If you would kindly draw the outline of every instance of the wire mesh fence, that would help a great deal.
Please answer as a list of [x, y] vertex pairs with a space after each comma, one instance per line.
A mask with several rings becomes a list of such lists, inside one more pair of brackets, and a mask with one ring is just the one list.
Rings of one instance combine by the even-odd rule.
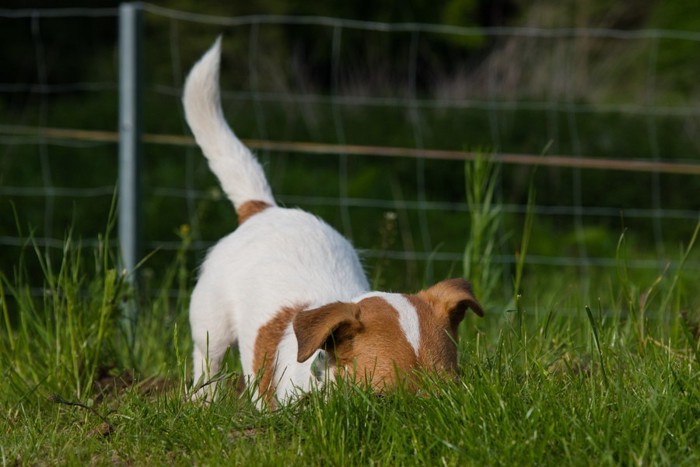
[[[516, 260], [530, 182], [536, 187], [535, 225], [527, 262], [532, 268], [569, 269], [590, 273], [591, 268], [612, 268], [618, 264], [618, 237], [622, 231], [635, 241], [627, 266], [654, 274], [678, 263], [678, 245], [688, 240], [699, 218], [700, 92], [686, 71], [700, 61], [700, 33], [658, 30], [503, 28], [480, 29], [428, 24], [363, 22], [336, 18], [274, 16], [212, 17], [143, 4], [144, 39], [142, 196], [144, 253], [157, 251], [142, 268], [154, 275], [186, 242], [193, 268], [211, 244], [236, 227], [233, 212], [189, 137], [179, 101], [185, 73], [218, 34], [224, 33], [223, 103], [234, 130], [258, 152], [280, 203], [316, 212], [350, 238], [361, 251], [370, 270], [387, 270], [387, 286], [399, 288], [460, 272], [471, 223], [465, 199], [465, 162], [481, 152], [501, 164], [498, 189], [504, 219], [494, 261], [503, 264], [506, 276]], [[0, 74], [0, 255], [7, 272], [18, 262], [29, 237], [41, 248], [61, 248], [69, 228], [86, 244], [95, 243], [107, 224], [117, 179], [118, 46], [117, 9], [63, 9], [59, 10], [0, 10], [2, 36], [15, 50], [3, 49], [5, 67]], [[81, 39], [61, 33], [70, 27], [82, 30]], [[686, 51], [671, 64], [667, 50]], [[685, 267], [700, 271], [700, 261], [693, 259]]]

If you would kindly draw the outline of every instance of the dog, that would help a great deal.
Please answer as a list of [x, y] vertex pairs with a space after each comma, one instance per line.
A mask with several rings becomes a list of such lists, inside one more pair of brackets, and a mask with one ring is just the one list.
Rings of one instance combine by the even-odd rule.
[[184, 85], [183, 102], [187, 122], [212, 171], [235, 208], [239, 224], [237, 229], [219, 241], [207, 254], [191, 297], [189, 316], [194, 346], [193, 357], [194, 398], [213, 398], [216, 385], [210, 378], [220, 371], [221, 361], [227, 349], [237, 343], [243, 372], [259, 406], [275, 407], [288, 403], [299, 395], [339, 378], [350, 378], [379, 392], [388, 390], [419, 370], [455, 376], [457, 367], [457, 329], [468, 308], [483, 317], [482, 308], [472, 292], [471, 284], [462, 278], [445, 280], [413, 295], [371, 291], [358, 256], [348, 240], [319, 218], [302, 210], [278, 207], [262, 168], [251, 152], [236, 136], [224, 118], [220, 100], [219, 81], [221, 42], [221, 36], [193, 67]]

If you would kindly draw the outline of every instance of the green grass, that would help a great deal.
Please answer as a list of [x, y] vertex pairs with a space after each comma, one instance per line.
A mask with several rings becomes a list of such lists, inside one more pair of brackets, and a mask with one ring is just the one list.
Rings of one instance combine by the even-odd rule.
[[[469, 317], [460, 329], [461, 374], [457, 382], [432, 381], [427, 374], [424, 392], [417, 396], [401, 390], [379, 397], [347, 383], [305, 397], [298, 402], [275, 412], [258, 412], [246, 397], [237, 397], [235, 378], [239, 366], [234, 355], [229, 357], [222, 398], [210, 406], [188, 402], [183, 394], [188, 384], [190, 344], [186, 313], [192, 271], [186, 269], [187, 229], [181, 230], [182, 249], [164, 274], [145, 280], [137, 296], [119, 272], [108, 248], [87, 249], [69, 235], [63, 252], [56, 257], [29, 246], [24, 253], [42, 263], [45, 284], [42, 298], [33, 297], [20, 263], [12, 277], [1, 277], [3, 326], [0, 335], [0, 441], [1, 464], [125, 464], [368, 465], [492, 465], [565, 464], [569, 465], [654, 464], [693, 465], [700, 463], [700, 318], [693, 290], [695, 278], [670, 271], [648, 282], [627, 269], [626, 236], [619, 240], [618, 272], [598, 277], [585, 287], [597, 297], [590, 300], [571, 274], [528, 275], [525, 259], [515, 311], [509, 310], [513, 295], [489, 300], [485, 319]], [[133, 329], [120, 319], [126, 306], [136, 306], [139, 313]], [[695, 235], [678, 256], [682, 260], [695, 242]]]

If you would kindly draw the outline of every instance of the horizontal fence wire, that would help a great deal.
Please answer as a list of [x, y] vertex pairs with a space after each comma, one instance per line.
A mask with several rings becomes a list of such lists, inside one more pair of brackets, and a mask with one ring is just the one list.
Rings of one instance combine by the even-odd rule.
[[[281, 204], [335, 208], [342, 213], [339, 229], [350, 237], [358, 228], [349, 209], [367, 209], [416, 213], [419, 226], [410, 249], [360, 247], [364, 258], [461, 264], [463, 251], [441, 251], [440, 240], [429, 228], [431, 212], [469, 214], [465, 202], [429, 199], [425, 161], [464, 161], [476, 159], [478, 152], [434, 148], [426, 144], [428, 112], [477, 111], [487, 120], [494, 149], [491, 159], [505, 166], [554, 168], [567, 171], [565, 184], [571, 184], [571, 200], [555, 205], [508, 202], [507, 187], [501, 185], [502, 213], [521, 217], [530, 211], [536, 216], [573, 219], [577, 248], [554, 255], [528, 254], [527, 264], [554, 267], [620, 267], [620, 259], [589, 252], [584, 238], [588, 228], [600, 219], [647, 221], [656, 243], [655, 257], [625, 261], [628, 268], [655, 271], [678, 268], [677, 255], [664, 251], [668, 236], [661, 222], [678, 221], [691, 226], [697, 222], [700, 206], [675, 207], [662, 192], [661, 176], [688, 177], [700, 175], [699, 148], [690, 146], [682, 150], [660, 147], [656, 138], [659, 128], [658, 119], [668, 118], [691, 122], [700, 117], [700, 104], [684, 99], [678, 105], [654, 99], [660, 85], [656, 75], [658, 41], [669, 40], [700, 44], [700, 32], [655, 29], [625, 30], [598, 28], [557, 28], [511, 27], [475, 28], [436, 24], [375, 22], [335, 18], [262, 15], [227, 17], [196, 14], [143, 3], [146, 20], [157, 19], [150, 26], [170, 35], [170, 51], [162, 57], [164, 67], [170, 67], [172, 79], [144, 83], [146, 95], [180, 101], [183, 73], [190, 65], [180, 49], [186, 24], [210, 26], [212, 38], [220, 32], [216, 26], [228, 27], [227, 34], [247, 35], [247, 90], [222, 89], [224, 102], [250, 106], [258, 138], [244, 138], [244, 142], [266, 159], [271, 153], [298, 156], [322, 155], [338, 163], [337, 195], [280, 191], [278, 197]], [[571, 98], [544, 98], [499, 96], [494, 70], [488, 67], [484, 75], [492, 77], [483, 96], [441, 96], [416, 93], [416, 64], [420, 40], [428, 34], [499, 39], [536, 39], [546, 41], [542, 51], [563, 39], [595, 39], [629, 43], [644, 41], [652, 44], [644, 100], [621, 102], [593, 102]], [[103, 181], [93, 186], [68, 186], [59, 179], [53, 148], [75, 149], [89, 155], [91, 149], [116, 152], [117, 133], [112, 128], [58, 127], [50, 125], [49, 105], [63, 96], [80, 95], [84, 100], [118, 93], [116, 76], [103, 81], [51, 82], [46, 71], [48, 39], [42, 36], [43, 21], [71, 18], [118, 19], [117, 8], [71, 8], [63, 9], [0, 9], [0, 19], [29, 21], [38, 72], [36, 82], [0, 82], [0, 96], [30, 96], [38, 117], [31, 122], [0, 121], [0, 157], [9, 159], [16, 150], [35, 146], [40, 156], [36, 179], [25, 186], [1, 177], [0, 197], [11, 199], [21, 217], [24, 202], [44, 201], [43, 219], [28, 221], [43, 225], [42, 233], [29, 236], [0, 231], [0, 247], [17, 249], [29, 245], [59, 249], [64, 247], [61, 228], [56, 227], [56, 203], [63, 199], [83, 202], [109, 201], [115, 196], [116, 172], [112, 183]], [[330, 36], [332, 92], [325, 93], [312, 89], [270, 90], [260, 84], [260, 62], [266, 59], [260, 43], [261, 27], [274, 26], [325, 27]], [[406, 95], [347, 93], [341, 87], [342, 50], [353, 45], [349, 32], [404, 34], [408, 60]], [[182, 120], [180, 133], [144, 133], [143, 144], [174, 148], [169, 164], [185, 166], [184, 186], [151, 185], [147, 195], [155, 199], [185, 200], [188, 222], [195, 231], [190, 249], [201, 252], [212, 246], [217, 238], [205, 238], [200, 231], [197, 206], [203, 202], [220, 202], [222, 194], [195, 181], [194, 171], [200, 158]], [[349, 196], [350, 176], [347, 159], [354, 157], [415, 159], [415, 199]], [[626, 154], [618, 158], [584, 153], [582, 145], [586, 138], [579, 119], [613, 114], [646, 119], [647, 155]], [[569, 153], [538, 155], [503, 150], [505, 139], [501, 112], [539, 112], [551, 122], [553, 136], [567, 134], [573, 142]], [[348, 135], [346, 109], [371, 109], [405, 110], [413, 134], [408, 147], [356, 144]], [[270, 138], [271, 124], [264, 108], [279, 105], [332, 107], [333, 142]], [[617, 206], [613, 203], [584, 204], [582, 174], [593, 171], [618, 172], [622, 180], [635, 174], [651, 177], [651, 183], [639, 187], [640, 207]], [[144, 238], [144, 246], [150, 250], [177, 251], [182, 242], [171, 238]], [[495, 263], [511, 266], [518, 260], [514, 253], [503, 251], [491, 257]], [[700, 261], [690, 260], [683, 267], [695, 271], [700, 270]], [[84, 246], [100, 245], [96, 237], [82, 240]], [[570, 57], [562, 59], [561, 70], [571, 69]], [[115, 165], [117, 160], [105, 158], [104, 163]]]
[[[487, 156], [496, 163], [529, 166], [547, 166], [561, 168], [582, 168], [594, 170], [608, 170], [655, 173], [667, 173], [687, 175], [700, 175], [700, 164], [627, 159], [608, 159], [581, 157], [572, 158], [568, 156], [497, 153]], [[475, 152], [397, 147], [328, 144], [308, 142], [257, 140], [243, 139], [244, 144], [254, 150], [291, 153], [336, 155], [341, 154], [386, 157], [398, 157], [455, 160], [473, 160], [483, 155]], [[4, 132], [13, 135], [24, 135], [36, 141], [36, 137], [60, 141], [71, 141], [118, 142], [119, 134], [115, 132], [54, 128], [41, 128], [0, 125], [0, 133]], [[155, 134], [143, 134], [142, 139], [143, 143], [182, 146], [195, 146], [194, 138], [188, 136]]]
[[[466, 213], [470, 210], [464, 203], [427, 201], [423, 203], [409, 200], [391, 200], [350, 197], [344, 202], [352, 207], [381, 209], [386, 210], [397, 209], [460, 212]], [[115, 186], [108, 186], [89, 188], [33, 187], [21, 187], [5, 186], [0, 188], [0, 192], [10, 197], [42, 197], [49, 196], [74, 198], [104, 196], [115, 196]], [[551, 206], [534, 204], [530, 206], [511, 204], [502, 204], [503, 212], [511, 214], [526, 214], [529, 210], [536, 215], [557, 216], [572, 216], [575, 212], [575, 208], [568, 206]], [[586, 207], [582, 215], [591, 217], [632, 218], [647, 218], [656, 213], [651, 209], [618, 208], [612, 207]], [[185, 198], [192, 197], [199, 200], [221, 199], [221, 193], [217, 191], [215, 196], [209, 191], [162, 187], [153, 187], [153, 195], [162, 197]], [[300, 196], [280, 194], [278, 197], [282, 204], [293, 205], [324, 206], [338, 206], [340, 202], [336, 197]], [[663, 218], [672, 219], [696, 220], [699, 212], [692, 210], [665, 209], [657, 215]]]

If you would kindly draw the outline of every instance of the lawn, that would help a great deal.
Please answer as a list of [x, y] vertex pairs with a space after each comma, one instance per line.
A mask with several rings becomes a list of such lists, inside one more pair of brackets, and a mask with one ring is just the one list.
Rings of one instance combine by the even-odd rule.
[[[68, 235], [62, 253], [53, 256], [29, 244], [13, 273], [3, 273], [0, 291], [3, 319], [0, 343], [2, 382], [0, 386], [0, 458], [3, 464], [87, 464], [402, 465], [522, 465], [535, 464], [560, 465], [653, 464], [698, 465], [700, 461], [700, 327], [694, 277], [678, 269], [666, 271], [651, 282], [626, 269], [625, 236], [619, 239], [618, 268], [583, 279], [573, 273], [529, 275], [525, 247], [516, 271], [519, 294], [501, 297], [502, 284], [491, 291], [485, 319], [469, 316], [461, 326], [459, 380], [434, 382], [427, 374], [419, 396], [400, 389], [380, 397], [346, 382], [306, 396], [292, 405], [273, 412], [258, 412], [238, 383], [236, 354], [228, 356], [221, 398], [211, 405], [190, 402], [184, 395], [188, 384], [190, 344], [187, 320], [187, 302], [194, 272], [186, 268], [186, 241], [170, 268], [133, 290], [126, 275], [120, 273], [110, 248], [84, 246]], [[35, 260], [44, 272], [44, 288], [37, 295], [22, 268]], [[695, 241], [694, 236], [678, 258], [681, 263]], [[109, 228], [101, 243], [109, 244]]]

